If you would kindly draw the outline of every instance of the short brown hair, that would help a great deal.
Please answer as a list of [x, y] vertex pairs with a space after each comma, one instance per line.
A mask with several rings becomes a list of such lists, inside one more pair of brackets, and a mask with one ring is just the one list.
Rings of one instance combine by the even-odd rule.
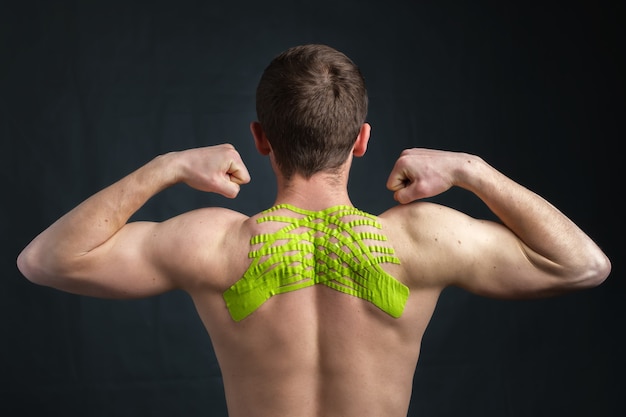
[[256, 110], [259, 121], [272, 147], [276, 161], [281, 172], [288, 180], [295, 172], [307, 178], [320, 171], [336, 169], [346, 161], [367, 114], [368, 98], [364, 79], [358, 67], [344, 54], [326, 45], [310, 44], [290, 48], [273, 59], [262, 75], [256, 91]]

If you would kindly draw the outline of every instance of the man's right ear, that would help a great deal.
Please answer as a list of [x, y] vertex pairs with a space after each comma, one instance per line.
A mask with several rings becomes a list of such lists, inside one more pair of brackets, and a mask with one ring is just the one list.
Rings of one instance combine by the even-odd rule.
[[270, 154], [272, 150], [269, 142], [262, 128], [261, 124], [257, 121], [253, 121], [250, 125], [251, 132], [254, 138], [256, 148], [260, 154], [265, 156]]
[[360, 130], [353, 147], [353, 155], [356, 157], [360, 157], [364, 155], [367, 149], [368, 144], [370, 137], [371, 130], [371, 126], [367, 123], [363, 123]]

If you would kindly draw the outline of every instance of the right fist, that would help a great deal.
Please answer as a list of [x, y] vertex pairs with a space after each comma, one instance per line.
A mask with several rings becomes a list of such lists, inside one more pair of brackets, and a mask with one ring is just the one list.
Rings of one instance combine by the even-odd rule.
[[388, 189], [394, 192], [394, 199], [403, 205], [418, 199], [428, 198], [445, 192], [454, 185], [454, 174], [460, 163], [464, 161], [466, 154], [455, 152], [418, 148], [403, 150], [394, 166], [386, 184]]

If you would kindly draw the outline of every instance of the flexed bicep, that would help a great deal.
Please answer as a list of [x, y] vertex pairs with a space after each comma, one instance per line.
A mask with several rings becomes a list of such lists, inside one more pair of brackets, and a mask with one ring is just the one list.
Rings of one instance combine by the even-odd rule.
[[[162, 272], [158, 265], [159, 256], [152, 257], [154, 252], [147, 252], [148, 248], [157, 248], [152, 228], [160, 227], [155, 223], [128, 223], [129, 219], [152, 197], [166, 188], [182, 182], [201, 190], [219, 193], [228, 197], [234, 197], [238, 194], [240, 185], [249, 181], [249, 174], [239, 155], [232, 145], [225, 144], [160, 155], [141, 167], [91, 196], [65, 214], [33, 239], [18, 255], [17, 266], [24, 276], [32, 282], [67, 291], [99, 296], [121, 296], [128, 293], [139, 296], [166, 290], [174, 285], [158, 273]], [[179, 248], [172, 246], [162, 254], [174, 253]], [[130, 274], [136, 277], [135, 281], [124, 280]]]
[[[611, 271], [611, 262], [594, 241], [571, 220], [545, 199], [504, 175], [479, 157], [466, 153], [419, 149], [411, 149], [403, 152], [393, 169], [388, 184], [398, 202], [404, 203], [438, 194], [453, 186], [462, 188], [476, 195], [498, 219], [499, 224], [476, 220], [471, 227], [460, 227], [466, 233], [462, 241], [472, 243], [463, 249], [452, 241], [441, 256], [453, 263], [452, 256], [459, 256], [455, 263], [464, 265], [468, 269], [460, 277], [471, 277], [458, 283], [476, 291], [502, 296], [536, 296], [592, 287], [601, 284]], [[471, 258], [465, 258], [469, 248]]]
[[464, 267], [451, 279], [450, 284], [463, 288], [475, 294], [494, 298], [509, 299], [534, 298], [559, 294], [567, 290], [567, 281], [563, 281], [556, 265], [530, 248], [509, 229], [500, 223], [467, 217], [463, 226], [458, 228], [449, 252], [448, 262], [457, 262]]
[[563, 272], [559, 266], [530, 248], [508, 228], [497, 222], [475, 218], [452, 208], [429, 202], [417, 202], [412, 204], [397, 206], [381, 216], [401, 225], [395, 232], [395, 236], [406, 236], [397, 248], [402, 254], [401, 260], [406, 269], [411, 285], [418, 288], [429, 286], [440, 288], [454, 286], [462, 288], [474, 294], [488, 297], [510, 299], [536, 297], [557, 294], [568, 289], [569, 281], [562, 279]]
[[171, 275], [154, 260], [160, 256], [158, 252], [160, 245], [154, 241], [162, 238], [158, 231], [159, 224], [151, 222], [133, 222], [127, 224], [103, 244], [82, 255], [71, 264], [71, 268], [59, 274], [59, 280], [55, 283], [54, 278], [46, 284], [60, 290], [77, 294], [101, 298], [113, 298], [118, 299], [141, 298], [157, 295], [177, 288], [175, 277]]

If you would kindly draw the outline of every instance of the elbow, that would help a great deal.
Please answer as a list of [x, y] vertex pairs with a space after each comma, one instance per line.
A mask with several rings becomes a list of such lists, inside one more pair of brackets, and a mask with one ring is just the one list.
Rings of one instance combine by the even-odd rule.
[[594, 272], [593, 286], [597, 286], [603, 283], [607, 279], [611, 272], [612, 268], [611, 262], [608, 257], [604, 253], [596, 263], [596, 268], [594, 268]]
[[18, 255], [16, 263], [17, 263], [17, 267], [21, 274], [29, 281], [33, 283], [41, 285], [45, 285], [46, 280], [45, 278], [45, 274], [39, 264], [36, 260], [31, 250], [26, 248]]
[[46, 258], [39, 255], [37, 250], [28, 246], [19, 254], [16, 261], [18, 270], [27, 280], [35, 284], [44, 286], [53, 287], [56, 285], [57, 276], [60, 276], [58, 269], [48, 263], [50, 262], [45, 259]]
[[78, 293], [85, 281], [85, 272], [86, 265], [92, 265], [81, 257], [69, 257], [55, 255], [48, 250], [42, 250], [35, 244], [31, 244], [24, 249], [18, 256], [16, 260], [17, 267], [21, 274], [31, 283], [67, 292]]
[[589, 260], [581, 271], [576, 281], [576, 287], [582, 289], [593, 288], [599, 286], [607, 279], [610, 274], [612, 267], [610, 260], [604, 253], [601, 253], [594, 258]]

